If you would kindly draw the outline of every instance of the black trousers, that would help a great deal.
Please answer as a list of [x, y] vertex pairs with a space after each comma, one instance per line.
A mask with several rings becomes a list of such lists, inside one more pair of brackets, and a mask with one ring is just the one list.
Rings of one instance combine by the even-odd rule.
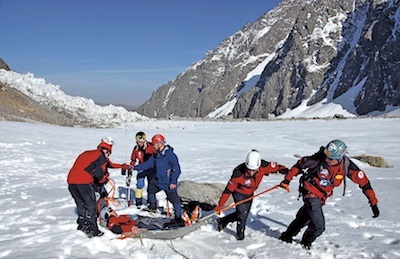
[[298, 211], [295, 219], [291, 223], [286, 231], [285, 230], [285, 235], [292, 237], [297, 235], [303, 227], [308, 226], [302, 238], [301, 243], [310, 245], [319, 236], [324, 232], [325, 228], [325, 220], [324, 215], [322, 209], [323, 204], [321, 200], [317, 198], [304, 198], [304, 204]]
[[97, 226], [97, 206], [93, 184], [69, 184], [68, 188], [77, 206], [78, 216], [77, 224], [81, 225], [86, 221], [96, 226]]
[[[250, 200], [237, 206], [236, 207], [236, 211], [220, 219], [220, 222], [222, 222], [225, 224], [232, 222], [237, 221], [237, 233], [244, 232], [246, 224], [246, 221], [248, 217], [251, 208], [252, 202], [254, 200]], [[232, 195], [235, 202], [236, 203], [245, 199], [252, 196], [253, 195], [245, 195], [237, 192], [233, 192]]]

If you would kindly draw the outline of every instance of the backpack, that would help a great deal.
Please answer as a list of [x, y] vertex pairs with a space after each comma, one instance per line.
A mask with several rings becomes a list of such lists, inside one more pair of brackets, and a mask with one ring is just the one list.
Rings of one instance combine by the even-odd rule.
[[[311, 156], [307, 156], [302, 158], [304, 161], [305, 166], [302, 169], [302, 175], [299, 180], [299, 194], [298, 199], [305, 194], [306, 194], [306, 191], [304, 187], [304, 182], [306, 181], [310, 181], [317, 173], [319, 169], [321, 162], [325, 160], [326, 156], [324, 152], [325, 147], [321, 146], [318, 152], [317, 152]], [[343, 160], [344, 165], [345, 175], [343, 181], [344, 187], [343, 192], [343, 196], [345, 196], [346, 186], [346, 178], [349, 177], [349, 171], [350, 159], [346, 156], [344, 156], [344, 162]]]

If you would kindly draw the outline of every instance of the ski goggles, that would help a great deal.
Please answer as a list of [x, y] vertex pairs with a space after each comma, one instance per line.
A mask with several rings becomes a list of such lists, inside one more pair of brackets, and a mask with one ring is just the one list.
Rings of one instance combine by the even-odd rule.
[[136, 141], [139, 142], [145, 142], [146, 140], [146, 135], [139, 135], [141, 136], [136, 136]]

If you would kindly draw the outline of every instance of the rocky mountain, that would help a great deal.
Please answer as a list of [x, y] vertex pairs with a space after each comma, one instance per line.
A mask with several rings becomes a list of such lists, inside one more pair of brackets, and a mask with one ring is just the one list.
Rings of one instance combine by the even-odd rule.
[[[236, 118], [264, 118], [281, 115], [307, 101], [308, 106], [320, 103], [337, 103], [350, 113], [356, 115], [365, 115], [399, 106], [400, 100], [399, 86], [400, 76], [397, 72], [400, 68], [400, 17], [399, 0], [283, 0], [277, 7], [226, 39], [214, 49], [206, 54], [204, 58], [155, 91], [149, 100], [139, 108], [138, 112], [150, 117], [169, 117], [173, 116], [192, 117], [220, 116], [230, 114]], [[226, 113], [219, 113], [222, 108]]]

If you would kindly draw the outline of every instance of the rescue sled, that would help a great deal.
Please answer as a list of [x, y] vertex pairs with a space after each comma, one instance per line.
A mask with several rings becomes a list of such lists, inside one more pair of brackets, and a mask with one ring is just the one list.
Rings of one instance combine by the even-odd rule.
[[180, 238], [198, 229], [202, 226], [208, 223], [211, 218], [212, 217], [205, 217], [190, 225], [191, 226], [187, 226], [171, 229], [165, 229], [149, 230], [145, 228], [141, 228], [139, 229], [139, 233], [132, 235], [131, 238], [139, 238], [158, 239], [162, 239], [164, 240]]

